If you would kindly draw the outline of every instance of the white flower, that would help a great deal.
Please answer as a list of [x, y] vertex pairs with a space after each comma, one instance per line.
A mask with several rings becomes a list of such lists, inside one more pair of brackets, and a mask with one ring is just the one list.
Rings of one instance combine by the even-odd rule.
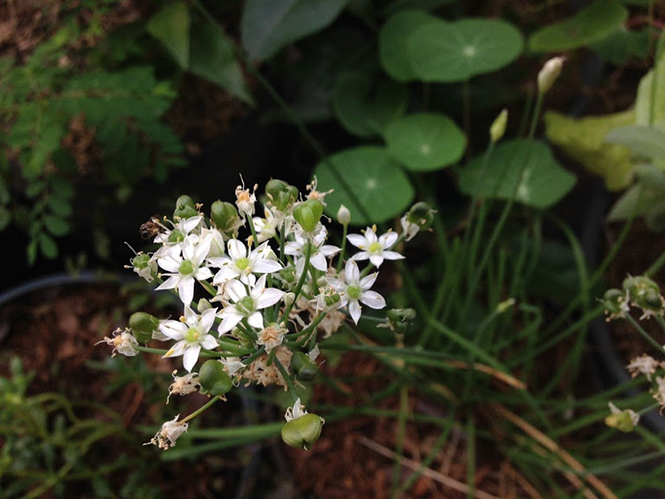
[[191, 237], [186, 237], [182, 245], [182, 253], [178, 247], [171, 247], [158, 261], [159, 266], [167, 271], [169, 278], [155, 289], [159, 290], [176, 288], [182, 302], [187, 306], [191, 303], [194, 293], [194, 284], [195, 280], [203, 281], [213, 276], [209, 268], [202, 265], [210, 249], [211, 239], [207, 238], [196, 244]]
[[272, 210], [264, 206], [264, 214], [265, 218], [255, 217], [253, 218], [253, 222], [257, 235], [258, 243], [261, 243], [276, 236], [277, 230], [284, 222], [284, 215], [275, 208]]
[[[167, 247], [176, 246], [180, 246], [184, 240], [188, 236], [200, 226], [203, 220], [203, 215], [201, 214], [185, 219], [180, 219], [173, 225], [173, 229], [167, 229], [157, 235], [153, 242], [156, 243], [160, 243]], [[159, 253], [163, 251], [160, 247]], [[178, 237], [171, 237], [176, 235]]]
[[172, 339], [177, 341], [163, 357], [167, 358], [179, 356], [183, 355], [183, 366], [189, 373], [196, 363], [200, 354], [201, 348], [209, 349], [213, 349], [218, 346], [218, 342], [209, 332], [215, 320], [217, 309], [211, 308], [204, 311], [199, 315], [186, 305], [184, 311], [185, 315], [180, 321], [170, 320], [165, 321], [159, 326], [162, 333]]
[[113, 333], [113, 338], [106, 337], [95, 344], [103, 343], [114, 346], [112, 353], [112, 358], [118, 353], [129, 357], [137, 355], [140, 352], [134, 347], [138, 346], [138, 340], [130, 333], [128, 329], [122, 330], [117, 328]]
[[273, 288], [265, 288], [266, 279], [266, 275], [262, 275], [248, 293], [246, 285], [237, 280], [231, 280], [226, 285], [226, 290], [229, 297], [233, 304], [229, 304], [224, 308], [220, 314], [222, 321], [218, 329], [219, 333], [223, 334], [230, 331], [242, 320], [246, 318], [249, 325], [257, 329], [263, 329], [264, 325], [263, 321], [263, 317], [259, 310], [272, 306], [280, 300], [284, 294], [283, 291]]
[[208, 254], [208, 258], [215, 257], [222, 257], [225, 253], [225, 245], [223, 236], [221, 232], [216, 229], [202, 228], [200, 236], [201, 241], [208, 239], [210, 239], [210, 250]]
[[256, 201], [256, 197], [254, 193], [259, 186], [255, 185], [253, 191], [248, 190], [250, 189], [244, 189], [244, 181], [242, 186], [237, 186], [235, 191], [236, 199], [236, 205], [239, 212], [245, 216], [251, 216], [254, 214], [255, 210], [254, 206]]
[[313, 267], [325, 273], [328, 268], [327, 258], [337, 254], [341, 249], [335, 246], [322, 244], [325, 240], [327, 235], [327, 231], [324, 226], [323, 229], [311, 239], [304, 238], [299, 234], [294, 234], [294, 240], [286, 243], [284, 252], [288, 255], [301, 257], [296, 261], [296, 275], [301, 276], [304, 269], [305, 257], [305, 252], [309, 246], [310, 256], [310, 262]]
[[394, 245], [398, 238], [398, 234], [394, 232], [389, 231], [378, 238], [376, 234], [376, 226], [372, 226], [363, 231], [364, 235], [354, 234], [349, 234], [347, 238], [351, 244], [362, 250], [351, 257], [354, 260], [364, 260], [369, 259], [372, 264], [378, 268], [383, 263], [384, 259], [391, 260], [395, 260], [404, 258], [404, 256], [394, 251], [388, 249]]
[[301, 402], [300, 398], [297, 399], [292, 408], [288, 407], [285, 413], [285, 418], [287, 422], [296, 419], [300, 418], [309, 413], [305, 410], [305, 406]]
[[655, 373], [658, 368], [663, 367], [663, 363], [646, 354], [642, 355], [631, 360], [631, 362], [627, 365], [627, 369], [634, 378], [640, 374], [644, 374], [649, 382], [651, 380], [651, 376]]
[[176, 445], [176, 440], [185, 432], [187, 431], [188, 423], [181, 423], [177, 422], [179, 415], [177, 415], [173, 420], [165, 422], [162, 427], [151, 440], [143, 445], [156, 445], [161, 449], [166, 450]]
[[361, 315], [361, 309], [360, 302], [374, 309], [379, 309], [384, 308], [386, 304], [384, 298], [378, 293], [370, 290], [370, 289], [378, 277], [378, 273], [371, 274], [361, 279], [359, 269], [357, 263], [353, 260], [348, 260], [345, 267], [344, 280], [333, 278], [327, 278], [327, 280], [337, 291], [341, 297], [339, 308], [346, 306], [353, 320], [357, 324]]
[[240, 241], [236, 239], [230, 239], [227, 243], [228, 255], [211, 258], [209, 260], [210, 265], [220, 269], [214, 277], [213, 284], [217, 285], [222, 284], [233, 279], [238, 279], [247, 285], [252, 283], [252, 274], [263, 274], [276, 272], [282, 269], [282, 265], [277, 261], [275, 256], [267, 241], [257, 247], [248, 254], [246, 246]]

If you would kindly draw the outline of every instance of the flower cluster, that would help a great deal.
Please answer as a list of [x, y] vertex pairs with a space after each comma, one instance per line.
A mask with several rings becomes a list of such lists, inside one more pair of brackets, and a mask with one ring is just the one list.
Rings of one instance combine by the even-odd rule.
[[[647, 276], [629, 276], [622, 282], [622, 289], [610, 289], [606, 291], [601, 301], [604, 306], [607, 321], [621, 318], [630, 321], [638, 332], [649, 342], [656, 352], [664, 353], [665, 348], [653, 339], [630, 314], [631, 306], [642, 312], [638, 320], [645, 320], [653, 317], [665, 331], [665, 322], [663, 318], [665, 311], [665, 299], [662, 295], [658, 284]], [[642, 375], [651, 386], [651, 393], [657, 405], [661, 406], [661, 412], [665, 407], [665, 377], [657, 374], [665, 368], [665, 361], [659, 360], [648, 354], [643, 354], [634, 358], [625, 366], [633, 379]], [[622, 431], [632, 431], [639, 421], [639, 414], [630, 409], [620, 410], [610, 402], [611, 413], [606, 419], [606, 424]]]
[[[296, 403], [289, 414], [296, 415], [300, 406], [294, 387], [296, 382], [316, 376], [319, 340], [335, 333], [348, 319], [357, 325], [365, 308], [382, 309], [387, 306], [384, 297], [374, 290], [380, 267], [387, 261], [405, 258], [396, 250], [401, 242], [412, 238], [431, 223], [431, 209], [420, 202], [402, 218], [402, 234], [391, 231], [379, 234], [376, 226], [367, 227], [358, 234], [347, 234], [352, 214], [342, 206], [338, 214], [341, 247], [328, 243], [330, 229], [324, 224], [325, 192], [317, 191], [315, 182], [302, 194], [294, 187], [280, 180], [271, 180], [266, 184], [261, 209], [257, 209], [256, 185], [252, 190], [239, 186], [236, 190], [236, 203], [214, 201], [207, 215], [188, 195], [179, 197], [172, 217], [152, 217], [141, 229], [141, 235], [157, 245], [153, 252], [135, 254], [130, 267], [145, 280], [156, 284], [156, 289], [173, 291], [182, 302], [182, 316], [178, 319], [159, 319], [143, 312], [132, 315], [128, 329], [115, 338], [103, 340], [115, 347], [114, 352], [132, 355], [146, 347], [139, 346], [150, 341], [169, 343], [162, 357], [181, 357], [186, 376], [174, 378], [169, 394], [178, 393], [182, 395], [196, 391], [220, 398], [235, 384], [278, 385], [291, 392]], [[171, 447], [181, 433], [167, 429], [152, 440], [163, 448]], [[347, 256], [347, 243], [359, 251]], [[177, 423], [179, 429], [185, 428], [189, 417]]]

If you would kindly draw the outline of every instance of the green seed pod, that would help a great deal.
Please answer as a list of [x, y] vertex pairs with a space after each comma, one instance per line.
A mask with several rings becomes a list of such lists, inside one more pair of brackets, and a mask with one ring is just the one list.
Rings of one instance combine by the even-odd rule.
[[626, 293], [618, 289], [610, 289], [605, 292], [601, 301], [605, 309], [608, 321], [615, 318], [624, 317], [626, 312], [628, 309], [628, 305], [626, 302]]
[[305, 414], [299, 418], [290, 420], [282, 427], [281, 434], [283, 440], [288, 446], [309, 450], [311, 446], [320, 436], [324, 422], [322, 418], [315, 414]]
[[315, 379], [319, 371], [317, 364], [306, 354], [303, 352], [298, 351], [293, 354], [291, 361], [291, 368], [297, 379], [304, 381], [311, 381]]
[[159, 327], [159, 319], [149, 313], [143, 312], [134, 312], [129, 319], [129, 326], [139, 343], [145, 343], [152, 339], [152, 335]]
[[211, 204], [211, 217], [215, 225], [220, 231], [225, 232], [231, 230], [236, 227], [240, 220], [236, 207], [232, 204], [228, 202], [217, 200]]
[[324, 205], [319, 201], [315, 199], [309, 199], [293, 208], [293, 214], [294, 218], [304, 231], [310, 233], [316, 229], [324, 210]]
[[190, 196], [186, 195], [181, 195], [176, 202], [176, 207], [173, 214], [174, 219], [185, 219], [193, 217], [198, 214], [193, 200]]
[[199, 380], [201, 387], [200, 392], [203, 394], [209, 394], [215, 396], [221, 396], [230, 391], [233, 385], [232, 379], [224, 369], [224, 367], [222, 363], [216, 360], [207, 360], [202, 366], [199, 372]]
[[281, 180], [275, 179], [268, 181], [265, 188], [266, 195], [272, 205], [276, 207], [279, 210], [283, 212], [287, 211], [290, 206], [295, 202], [298, 196], [298, 192], [297, 188]]
[[412, 206], [407, 215], [407, 220], [411, 223], [419, 226], [421, 230], [429, 228], [434, 221], [433, 211], [428, 203], [422, 202], [418, 202]]
[[639, 418], [633, 411], [625, 410], [624, 411], [616, 412], [609, 415], [604, 419], [607, 426], [618, 429], [623, 432], [632, 432], [637, 424]]

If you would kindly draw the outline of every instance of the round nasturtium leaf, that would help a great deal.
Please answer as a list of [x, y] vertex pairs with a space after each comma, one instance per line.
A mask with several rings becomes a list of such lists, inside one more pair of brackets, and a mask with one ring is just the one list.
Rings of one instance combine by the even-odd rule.
[[403, 10], [396, 13], [389, 18], [382, 27], [379, 33], [378, 40], [379, 57], [384, 70], [395, 80], [403, 82], [415, 79], [412, 69], [406, 43], [409, 37], [419, 28], [425, 24], [439, 19], [421, 10]]
[[536, 31], [529, 37], [528, 47], [531, 52], [553, 52], [566, 51], [589, 45], [599, 41], [613, 34], [626, 21], [629, 11], [616, 0], [596, 0], [591, 5], [581, 10], [576, 14], [568, 19], [544, 27]]
[[543, 209], [553, 205], [563, 198], [573, 187], [576, 181], [576, 176], [561, 167], [550, 149], [544, 142], [515, 139], [499, 143], [486, 163], [482, 156], [473, 160], [459, 170], [459, 188], [465, 195], [502, 199], [510, 199], [514, 197], [516, 201], [529, 206]]
[[342, 203], [351, 211], [351, 225], [364, 225], [384, 222], [401, 215], [410, 207], [414, 196], [413, 186], [399, 163], [392, 158], [384, 148], [377, 146], [362, 146], [342, 151], [326, 158], [316, 165], [314, 175], [318, 181], [317, 189], [321, 191], [334, 190], [324, 198], [327, 204], [325, 213], [334, 219]]
[[460, 159], [466, 146], [466, 137], [453, 120], [443, 114], [425, 113], [418, 113], [407, 116], [395, 121], [386, 128], [385, 137], [389, 153], [401, 162], [409, 169], [415, 171], [431, 171], [451, 165]]
[[406, 107], [408, 99], [408, 91], [405, 85], [386, 78], [381, 80], [376, 84], [372, 75], [362, 72], [349, 72], [340, 75], [333, 88], [332, 95], [332, 106], [337, 118], [345, 129], [354, 135], [365, 138], [380, 135], [386, 126], [394, 119], [402, 115]]
[[516, 59], [523, 50], [523, 40], [521, 32], [508, 22], [497, 19], [482, 19], [468, 18], [456, 22], [432, 21], [421, 26], [407, 39], [407, 47], [413, 72], [418, 80], [437, 82], [457, 82], [466, 80], [473, 76], [498, 70]]

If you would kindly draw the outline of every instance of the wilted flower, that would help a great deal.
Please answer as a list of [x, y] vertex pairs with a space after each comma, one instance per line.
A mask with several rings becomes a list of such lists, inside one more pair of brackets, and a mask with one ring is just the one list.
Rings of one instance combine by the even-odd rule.
[[117, 328], [113, 333], [113, 338], [106, 337], [95, 344], [104, 343], [114, 346], [112, 353], [112, 358], [118, 353], [129, 357], [137, 355], [140, 352], [134, 347], [138, 347], [138, 342], [128, 329], [122, 330]]
[[188, 423], [181, 423], [177, 422], [179, 415], [177, 415], [174, 419], [164, 423], [161, 428], [150, 441], [142, 445], [156, 445], [161, 449], [166, 450], [176, 445], [176, 441], [186, 430], [187, 432]]

